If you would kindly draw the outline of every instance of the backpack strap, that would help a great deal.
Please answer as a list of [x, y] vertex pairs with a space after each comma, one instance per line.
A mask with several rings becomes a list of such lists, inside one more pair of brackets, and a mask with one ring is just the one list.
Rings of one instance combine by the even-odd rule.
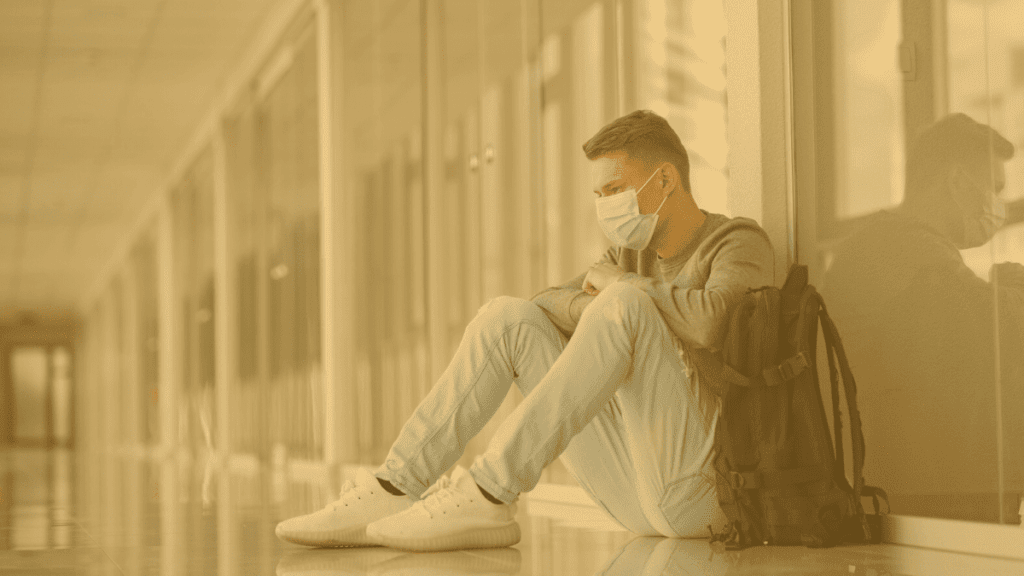
[[729, 473], [728, 481], [731, 487], [737, 490], [746, 489], [763, 489], [772, 490], [792, 485], [828, 479], [828, 474], [822, 472], [820, 468], [815, 466], [806, 467], [777, 470], [771, 470], [740, 472], [734, 471]]
[[721, 366], [721, 375], [724, 381], [731, 385], [746, 387], [751, 386], [751, 380], [727, 364], [717, 359], [714, 360]]
[[[861, 496], [864, 492], [863, 465], [865, 456], [865, 445], [860, 416], [856, 400], [856, 385], [837, 328], [827, 312], [824, 302], [819, 296], [819, 313], [830, 363], [830, 374], [832, 382], [834, 415], [835, 421], [839, 422], [838, 401], [838, 386], [836, 370], [832, 358], [833, 354], [837, 355], [850, 419], [851, 435], [853, 454], [853, 472], [854, 478], [853, 491], [854, 509], [859, 518], [866, 542], [871, 540], [871, 531], [864, 513]], [[845, 459], [837, 458], [837, 468], [845, 479]], [[840, 435], [835, 438], [836, 446], [842, 446], [841, 423], [839, 429]], [[836, 449], [837, 456], [843, 456], [842, 449]]]
[[[826, 330], [822, 330], [825, 334], [831, 389], [831, 400], [833, 412], [833, 432], [836, 470], [835, 479], [841, 489], [853, 494], [853, 488], [849, 483], [845, 473], [845, 448], [839, 390], [839, 373], [835, 358], [832, 350], [831, 337]], [[820, 307], [819, 309], [819, 320], [820, 318]]]
[[887, 494], [882, 488], [878, 487], [865, 485], [863, 488], [863, 495], [872, 497], [874, 508], [874, 514], [879, 515], [881, 511], [880, 499], [885, 502], [886, 514], [890, 513], [891, 511]]
[[[784, 384], [801, 374], [810, 366], [806, 356], [803, 352], [799, 352], [778, 365], [770, 366], [762, 371], [762, 376], [764, 384], [770, 387]], [[710, 361], [726, 383], [738, 386], [749, 387], [759, 381], [745, 376], [718, 358], [712, 357]]]

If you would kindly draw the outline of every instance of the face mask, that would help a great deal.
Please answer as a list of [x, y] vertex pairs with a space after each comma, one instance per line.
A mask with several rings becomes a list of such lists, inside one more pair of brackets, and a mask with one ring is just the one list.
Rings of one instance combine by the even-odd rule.
[[960, 249], [965, 249], [979, 247], [988, 242], [1005, 223], [1006, 219], [1006, 206], [1003, 200], [991, 193], [986, 193], [987, 205], [982, 207], [981, 211], [963, 211], [962, 207], [964, 234], [963, 242], [956, 246]]
[[[637, 197], [638, 190], [630, 188], [622, 192], [606, 197], [600, 197], [596, 199], [596, 210], [599, 223], [604, 233], [613, 244], [638, 251], [646, 248], [652, 238], [658, 218], [658, 213], [666, 200], [667, 195], [662, 203], [653, 214], [640, 214]], [[642, 190], [658, 172], [657, 169], [640, 188]]]

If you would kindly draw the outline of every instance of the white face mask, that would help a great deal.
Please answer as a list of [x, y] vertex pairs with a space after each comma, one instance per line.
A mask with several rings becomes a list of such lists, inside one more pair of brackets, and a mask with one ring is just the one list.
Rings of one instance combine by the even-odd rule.
[[988, 242], [1005, 223], [1006, 219], [1006, 209], [1005, 202], [1000, 198], [988, 193], [989, 205], [983, 207], [980, 213], [969, 214], [965, 212], [963, 216], [964, 228], [964, 243], [957, 248], [964, 249], [978, 247]]
[[953, 241], [957, 248], [962, 250], [978, 247], [987, 243], [1006, 222], [1007, 212], [1005, 202], [995, 194], [991, 187], [982, 187], [978, 182], [970, 180], [966, 181], [961, 180], [959, 184], [960, 190], [951, 191], [952, 198], [960, 210], [963, 222], [963, 235], [962, 242]]
[[[607, 197], [598, 197], [595, 202], [598, 221], [604, 233], [613, 244], [626, 248], [637, 250], [642, 250], [646, 248], [652, 238], [658, 218], [658, 213], [667, 199], [667, 195], [655, 212], [650, 214], [640, 214], [637, 197], [639, 191], [630, 187], [629, 189]], [[640, 188], [642, 190], [658, 172], [657, 169]]]

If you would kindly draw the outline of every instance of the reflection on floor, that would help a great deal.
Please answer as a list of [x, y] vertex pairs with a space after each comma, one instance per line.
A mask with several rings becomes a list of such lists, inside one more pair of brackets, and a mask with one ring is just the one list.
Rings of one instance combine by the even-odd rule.
[[544, 505], [524, 499], [519, 518], [523, 531], [522, 542], [511, 548], [419, 554], [381, 548], [321, 550], [283, 544], [274, 537], [273, 528], [280, 519], [321, 506], [337, 491], [336, 486], [289, 480], [280, 468], [275, 472], [255, 463], [175, 460], [160, 463], [140, 454], [90, 456], [57, 450], [0, 450], [0, 574], [26, 574], [299, 575], [485, 575], [706, 575], [790, 574], [795, 575], [1024, 574], [1024, 563], [887, 545], [813, 550], [801, 547], [761, 547], [733, 553], [713, 548], [706, 541], [639, 537], [615, 528], [596, 508]]

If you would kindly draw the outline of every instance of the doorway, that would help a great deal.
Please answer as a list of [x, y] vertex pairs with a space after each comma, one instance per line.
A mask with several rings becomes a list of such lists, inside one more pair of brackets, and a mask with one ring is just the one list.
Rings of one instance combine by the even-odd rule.
[[6, 436], [9, 444], [20, 447], [71, 447], [73, 434], [72, 399], [72, 352], [67, 345], [13, 344], [5, 348], [4, 353], [7, 372], [5, 395], [8, 403]]

